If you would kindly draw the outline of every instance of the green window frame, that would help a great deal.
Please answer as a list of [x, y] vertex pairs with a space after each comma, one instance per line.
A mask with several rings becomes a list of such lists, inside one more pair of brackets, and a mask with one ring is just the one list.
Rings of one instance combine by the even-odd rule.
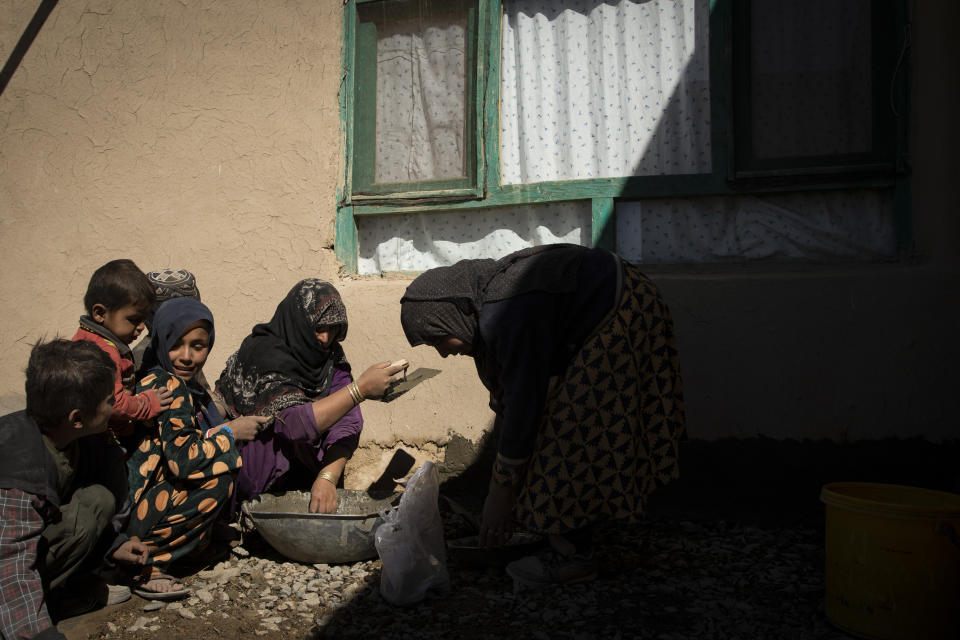
[[872, 148], [869, 152], [807, 157], [760, 158], [754, 153], [751, 123], [754, 116], [750, 97], [751, 77], [751, 11], [754, 4], [761, 0], [741, 0], [732, 4], [734, 32], [732, 65], [734, 72], [733, 80], [735, 149], [734, 176], [738, 179], [826, 174], [838, 176], [875, 173], [881, 175], [893, 173], [896, 155], [896, 119], [890, 107], [890, 85], [897, 66], [897, 53], [889, 44], [898, 38], [896, 4], [886, 0], [871, 0], [871, 78]]
[[[337, 195], [335, 254], [349, 273], [357, 273], [357, 221], [359, 217], [437, 211], [468, 210], [551, 202], [590, 201], [592, 214], [591, 245], [615, 250], [615, 201], [673, 197], [717, 196], [785, 191], [883, 187], [894, 188], [898, 241], [902, 249], [910, 245], [909, 184], [905, 161], [908, 139], [910, 64], [905, 57], [899, 63], [889, 94], [899, 113], [893, 134], [894, 164], [865, 171], [821, 171], [801, 175], [786, 168], [761, 177], [737, 170], [738, 124], [734, 107], [738, 80], [734, 54], [736, 39], [734, 0], [710, 0], [711, 172], [701, 174], [667, 175], [556, 181], [517, 185], [500, 185], [499, 124], [499, 80], [502, 1], [498, 0], [476, 0], [477, 31], [475, 100], [477, 178], [476, 189], [399, 192], [358, 197], [353, 192], [352, 174], [357, 152], [351, 143], [358, 116], [355, 78], [359, 73], [356, 60], [363, 61], [363, 52], [358, 52], [356, 4], [378, 0], [345, 0], [343, 57], [344, 85], [340, 96], [346, 158], [343, 188]], [[901, 36], [889, 45], [900, 52], [907, 34], [908, 15], [905, 2], [898, 0], [895, 13], [896, 33]]]
[[482, 101], [478, 99], [478, 90], [483, 80], [486, 54], [489, 39], [487, 35], [486, 3], [475, 3], [468, 8], [465, 44], [465, 80], [464, 147], [465, 177], [457, 179], [442, 179], [403, 183], [377, 184], [374, 179], [376, 153], [377, 29], [375, 22], [362, 19], [360, 6], [384, 5], [385, 11], [402, 0], [356, 0], [345, 7], [348, 22], [345, 31], [352, 28], [353, 62], [350, 68], [357, 70], [349, 76], [348, 94], [352, 97], [352, 125], [349, 133], [354, 151], [350, 156], [351, 170], [347, 173], [348, 184], [347, 195], [350, 202], [388, 202], [399, 199], [424, 198], [456, 199], [481, 197], [483, 188], [485, 167], [478, 151], [482, 144], [485, 123], [477, 117], [482, 111]]

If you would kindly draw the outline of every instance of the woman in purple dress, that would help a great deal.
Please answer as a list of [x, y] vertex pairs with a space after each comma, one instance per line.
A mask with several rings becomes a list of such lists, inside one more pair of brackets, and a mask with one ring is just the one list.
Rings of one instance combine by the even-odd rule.
[[254, 439], [241, 447], [242, 465], [227, 516], [235, 520], [241, 503], [269, 490], [310, 489], [309, 512], [330, 513], [337, 509], [336, 487], [340, 484], [346, 463], [356, 449], [363, 423], [359, 403], [367, 397], [381, 397], [406, 365], [391, 366], [387, 361], [370, 366], [355, 382], [340, 343], [347, 335], [347, 313], [339, 293], [330, 283], [317, 279], [305, 279], [296, 284], [280, 304], [270, 322], [256, 325], [237, 351], [230, 356], [215, 386], [229, 414], [258, 415], [276, 418]]

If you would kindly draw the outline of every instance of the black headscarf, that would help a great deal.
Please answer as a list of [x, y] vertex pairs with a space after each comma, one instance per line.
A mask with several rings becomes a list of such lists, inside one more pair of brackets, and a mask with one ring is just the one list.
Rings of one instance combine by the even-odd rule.
[[430, 343], [443, 336], [453, 336], [471, 345], [476, 343], [477, 320], [483, 299], [483, 290], [496, 268], [496, 261], [488, 259], [462, 260], [451, 266], [431, 269], [418, 276], [407, 288], [401, 300], [401, 324], [411, 346]]
[[431, 269], [418, 276], [408, 287], [401, 301], [401, 323], [406, 336], [411, 345], [429, 344], [440, 338], [451, 335], [473, 346], [479, 345], [478, 320], [481, 308], [486, 303], [502, 300], [533, 291], [556, 293], [570, 292], [576, 288], [580, 263], [587, 248], [563, 243], [527, 248], [495, 261], [488, 259], [463, 260], [451, 266]]
[[[317, 279], [304, 279], [293, 287], [277, 308], [270, 322], [256, 325], [237, 351], [230, 356], [216, 386], [227, 405], [236, 415], [255, 415], [274, 416], [281, 410], [327, 396], [332, 381], [334, 364], [347, 364], [340, 342], [347, 336], [347, 313], [339, 293], [330, 283]], [[325, 350], [315, 336], [318, 325], [339, 328], [330, 348]]]
[[[170, 373], [175, 373], [169, 354], [170, 350], [191, 326], [200, 321], [206, 321], [209, 325], [209, 349], [213, 348], [215, 335], [213, 315], [207, 306], [192, 298], [175, 298], [163, 302], [155, 312], [150, 345], [144, 357], [144, 369], [162, 369]], [[222, 423], [222, 418], [206, 389], [199, 382], [196, 375], [186, 385], [194, 399], [194, 403], [201, 415], [202, 426], [209, 428]]]

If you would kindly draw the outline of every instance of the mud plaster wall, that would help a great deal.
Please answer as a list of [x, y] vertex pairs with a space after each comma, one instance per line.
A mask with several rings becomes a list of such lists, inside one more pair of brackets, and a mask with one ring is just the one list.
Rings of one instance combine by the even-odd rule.
[[[107, 2], [69, 2], [58, 4], [0, 99], [0, 231], [0, 255], [6, 276], [0, 283], [4, 311], [0, 323], [0, 393], [6, 406], [22, 386], [20, 379], [30, 342], [38, 336], [73, 335], [90, 272], [111, 258], [130, 257], [144, 270], [181, 265], [197, 273], [202, 295], [217, 317], [218, 340], [211, 364], [215, 370], [248, 327], [298, 279], [307, 275], [334, 278], [338, 270], [332, 254], [334, 205], [339, 159], [338, 98], [341, 15], [340, 2], [288, 1], [279, 12], [273, 2]], [[38, 3], [3, 0], [4, 60]]]
[[406, 394], [387, 404], [367, 400], [362, 406], [365, 423], [360, 450], [354, 456], [347, 479], [353, 488], [367, 488], [394, 462], [409, 461], [401, 469], [414, 470], [423, 460], [446, 461], [446, 444], [455, 436], [477, 443], [491, 423], [492, 415], [487, 405], [487, 394], [477, 377], [473, 359], [461, 357], [441, 358], [433, 348], [424, 346], [411, 348], [404, 338], [400, 323], [400, 298], [409, 281], [384, 279], [380, 280], [342, 280], [339, 285], [348, 308], [350, 326], [344, 349], [357, 372], [376, 362], [406, 358], [413, 368], [424, 367], [439, 369], [441, 373], [415, 387]]
[[[372, 453], [357, 455], [357, 463], [377, 464], [383, 455], [379, 444], [419, 449], [435, 457], [449, 428], [477, 436], [489, 417], [469, 362], [439, 364], [407, 346], [398, 328], [399, 298], [407, 282], [340, 282], [333, 250], [336, 191], [341, 169], [339, 102], [342, 5], [338, 0], [155, 2], [105, 0], [59, 2], [0, 99], [0, 266], [5, 275], [0, 281], [0, 411], [23, 407], [22, 374], [31, 344], [39, 337], [72, 336], [82, 310], [82, 299], [91, 271], [110, 259], [129, 256], [142, 268], [188, 267], [197, 275], [201, 293], [217, 319], [217, 341], [205, 371], [212, 380], [255, 322], [267, 320], [286, 291], [301, 277], [320, 277], [336, 282], [348, 304], [351, 323], [346, 352], [359, 371], [374, 362], [402, 357], [444, 369], [442, 376], [391, 405], [363, 405], [367, 421], [363, 440]], [[32, 0], [1, 0], [0, 5], [0, 58], [6, 60], [39, 3]]]
[[[391, 405], [364, 404], [366, 430], [347, 479], [351, 487], [368, 486], [402, 450], [419, 460], [443, 456], [452, 432], [475, 443], [491, 418], [470, 360], [440, 359], [427, 348], [409, 349], [398, 327], [399, 301], [406, 280], [341, 280], [332, 251], [336, 194], [341, 168], [339, 104], [342, 5], [339, 0], [152, 2], [59, 2], [0, 100], [0, 411], [23, 407], [22, 374], [31, 343], [40, 336], [73, 335], [89, 273], [110, 258], [131, 257], [144, 269], [185, 265], [197, 274], [203, 296], [217, 317], [217, 342], [205, 371], [212, 380], [253, 324], [267, 319], [290, 286], [305, 276], [334, 280], [348, 303], [351, 326], [344, 348], [358, 372], [375, 362], [402, 357], [444, 372]], [[944, 0], [916, 6], [912, 150], [914, 226], [921, 268], [881, 266], [774, 273], [762, 265], [703, 273], [653, 273], [675, 312], [686, 379], [690, 436], [699, 439], [762, 435], [778, 438], [956, 437], [956, 365], [960, 350], [954, 319], [958, 313], [958, 228], [955, 154], [957, 95], [957, 40], [945, 37], [943, 25], [956, 24], [957, 4]], [[0, 56], [5, 60], [38, 4], [33, 0], [0, 0]]]

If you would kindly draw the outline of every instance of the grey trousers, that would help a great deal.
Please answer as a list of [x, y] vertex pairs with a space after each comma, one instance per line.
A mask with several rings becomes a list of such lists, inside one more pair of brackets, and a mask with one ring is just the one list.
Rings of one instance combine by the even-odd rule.
[[[41, 551], [38, 560], [38, 569], [47, 588], [54, 588], [63, 584], [91, 555], [114, 514], [115, 502], [113, 494], [103, 485], [96, 484], [77, 489], [67, 504], [61, 506], [61, 520], [46, 527], [42, 534], [47, 549]], [[98, 563], [99, 558], [90, 558]]]

